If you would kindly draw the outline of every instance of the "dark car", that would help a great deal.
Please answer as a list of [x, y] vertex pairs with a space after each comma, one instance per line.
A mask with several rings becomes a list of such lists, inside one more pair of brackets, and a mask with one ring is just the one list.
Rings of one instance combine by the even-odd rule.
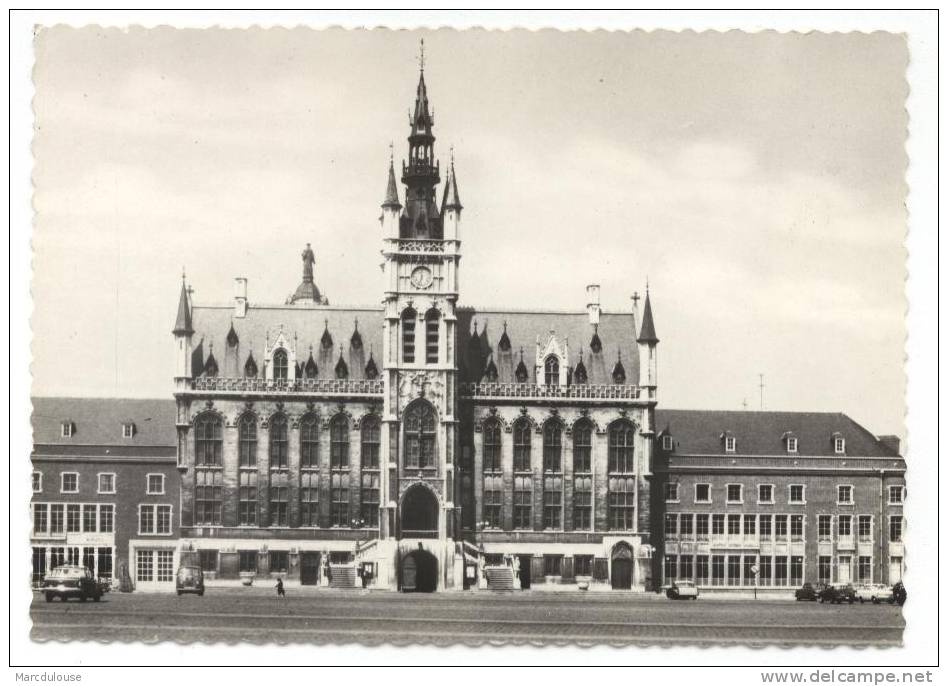
[[205, 591], [202, 567], [189, 565], [184, 565], [178, 568], [176, 579], [176, 591], [179, 596], [185, 593], [195, 593], [202, 597]]
[[894, 601], [900, 606], [904, 605], [907, 597], [907, 594], [903, 583], [900, 581], [895, 584], [892, 589], [892, 593]]
[[696, 600], [699, 594], [698, 588], [694, 582], [682, 580], [672, 584], [666, 591], [666, 597], [673, 600], [686, 599]]
[[795, 591], [795, 599], [798, 601], [816, 601], [819, 597], [820, 592], [823, 588], [819, 587], [815, 587], [811, 582], [805, 582], [800, 588]]
[[818, 598], [820, 603], [828, 602], [832, 604], [841, 604], [845, 602], [852, 604], [856, 601], [855, 590], [851, 584], [841, 584], [839, 585], [829, 585], [820, 591]]
[[64, 565], [55, 568], [45, 577], [42, 588], [46, 601], [50, 602], [57, 597], [64, 601], [71, 597], [75, 597], [84, 603], [89, 597], [98, 602], [101, 597], [108, 589], [93, 576], [92, 571], [83, 566], [75, 565]]

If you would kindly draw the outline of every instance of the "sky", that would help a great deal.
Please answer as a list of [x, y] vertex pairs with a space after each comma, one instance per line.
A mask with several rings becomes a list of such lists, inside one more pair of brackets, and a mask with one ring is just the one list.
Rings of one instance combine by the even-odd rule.
[[452, 145], [462, 203], [461, 305], [584, 309], [586, 283], [600, 283], [605, 311], [629, 310], [631, 295], [649, 285], [659, 343], [659, 400], [667, 408], [759, 409], [759, 373], [764, 375], [763, 408], [845, 412], [877, 434], [904, 434], [905, 250], [906, 44], [895, 34], [452, 31], [76, 29], [61, 26], [37, 31], [35, 82], [32, 368], [35, 395], [171, 397], [174, 364], [173, 327], [183, 267], [199, 304], [229, 302], [235, 276], [248, 277], [250, 303], [282, 303], [301, 280], [301, 248], [310, 241], [316, 254], [316, 283], [333, 304], [379, 304], [382, 296], [379, 217], [392, 141], [397, 162], [407, 154], [408, 116], [418, 81], [418, 39], [426, 39], [425, 77], [435, 120], [436, 154], [445, 165]]

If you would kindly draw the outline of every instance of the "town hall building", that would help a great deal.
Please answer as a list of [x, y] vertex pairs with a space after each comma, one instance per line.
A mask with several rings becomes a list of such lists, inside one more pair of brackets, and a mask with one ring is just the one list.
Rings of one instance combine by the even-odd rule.
[[[202, 565], [210, 578], [232, 579], [280, 576], [301, 584], [412, 590], [566, 588], [653, 590], [685, 574], [706, 573], [708, 583], [747, 585], [750, 556], [761, 556], [762, 515], [755, 508], [750, 525], [751, 477], [769, 471], [770, 447], [736, 462], [747, 439], [741, 435], [732, 451], [727, 433], [746, 420], [670, 414], [656, 421], [658, 340], [650, 292], [626, 312], [602, 309], [598, 284], [576, 294], [576, 308], [551, 311], [467, 307], [459, 288], [463, 207], [453, 160], [442, 170], [435, 154], [434, 124], [422, 67], [410, 124], [407, 159], [398, 173], [391, 161], [379, 218], [385, 283], [380, 306], [337, 306], [340, 294], [322, 292], [315, 281], [315, 253], [308, 244], [302, 254], [302, 280], [284, 303], [263, 304], [253, 301], [246, 279], [237, 278], [232, 303], [196, 303], [183, 281], [174, 331], [177, 466], [180, 477], [180, 555]], [[859, 490], [900, 485], [904, 464], [893, 449], [847, 419], [829, 428], [865, 452], [864, 470], [850, 480]], [[796, 578], [797, 565], [818, 565], [829, 554], [838, 570], [836, 548], [793, 546], [788, 534], [786, 549], [770, 549], [771, 579]], [[800, 452], [777, 465], [792, 472], [813, 440], [836, 446], [834, 434], [810, 434], [811, 420], [802, 414], [767, 425], [767, 431], [798, 432]], [[795, 516], [806, 512], [788, 503], [769, 526], [798, 532]], [[807, 465], [830, 474], [848, 453], [836, 453], [819, 442], [825, 461]], [[889, 548], [872, 551], [877, 580], [889, 573]], [[707, 449], [705, 429], [721, 439], [717, 465]], [[767, 481], [776, 493], [802, 481], [781, 477]], [[871, 509], [877, 529], [898, 506]], [[719, 513], [735, 539], [715, 538]], [[733, 483], [744, 483], [741, 500], [731, 500]], [[702, 468], [716, 470], [714, 480], [696, 476]], [[853, 550], [849, 564], [858, 566], [859, 550]]]

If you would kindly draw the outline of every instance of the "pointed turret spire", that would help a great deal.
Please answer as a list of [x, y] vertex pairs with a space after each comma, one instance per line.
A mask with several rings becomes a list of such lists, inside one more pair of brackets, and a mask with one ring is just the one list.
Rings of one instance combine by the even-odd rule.
[[442, 206], [442, 213], [448, 209], [459, 210], [463, 209], [459, 196], [454, 166], [453, 149], [452, 147], [451, 156], [451, 161], [445, 185]]
[[660, 341], [656, 335], [653, 319], [649, 293], [647, 288], [646, 294], [641, 329], [637, 340], [639, 343], [656, 344]]
[[194, 332], [192, 324], [191, 307], [188, 295], [188, 289], [185, 282], [185, 274], [182, 272], [182, 281], [175, 327], [173, 330], [173, 335], [192, 335]]
[[390, 165], [388, 175], [387, 188], [385, 198], [382, 204], [382, 208], [390, 208], [399, 209], [402, 207], [399, 199], [396, 179], [394, 169], [393, 157], [390, 157]]

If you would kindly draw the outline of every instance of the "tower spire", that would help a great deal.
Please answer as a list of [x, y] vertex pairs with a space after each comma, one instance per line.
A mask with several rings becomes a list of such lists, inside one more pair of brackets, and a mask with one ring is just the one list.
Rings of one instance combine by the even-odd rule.
[[184, 272], [182, 275], [182, 283], [179, 298], [179, 303], [175, 326], [172, 333], [175, 335], [192, 335], [194, 332], [192, 324], [191, 308], [189, 300], [189, 292], [186, 284]]
[[659, 340], [656, 335], [653, 320], [652, 310], [650, 302], [650, 294], [647, 286], [642, 323], [637, 341], [640, 343], [657, 344]]
[[442, 212], [449, 209], [459, 210], [463, 209], [459, 196], [454, 165], [454, 152], [452, 145], [450, 154], [451, 160], [444, 189], [444, 193], [442, 205]]
[[390, 166], [388, 172], [387, 188], [385, 198], [382, 204], [382, 208], [390, 208], [401, 209], [401, 204], [398, 195], [397, 184], [394, 169], [393, 159], [390, 155]]
[[410, 115], [409, 153], [407, 162], [403, 163], [401, 181], [406, 187], [404, 219], [400, 222], [399, 235], [403, 238], [443, 239], [443, 227], [434, 190], [440, 182], [440, 168], [434, 153], [433, 117], [430, 110], [424, 71], [424, 55], [422, 42], [419, 57], [420, 70], [413, 111]]

